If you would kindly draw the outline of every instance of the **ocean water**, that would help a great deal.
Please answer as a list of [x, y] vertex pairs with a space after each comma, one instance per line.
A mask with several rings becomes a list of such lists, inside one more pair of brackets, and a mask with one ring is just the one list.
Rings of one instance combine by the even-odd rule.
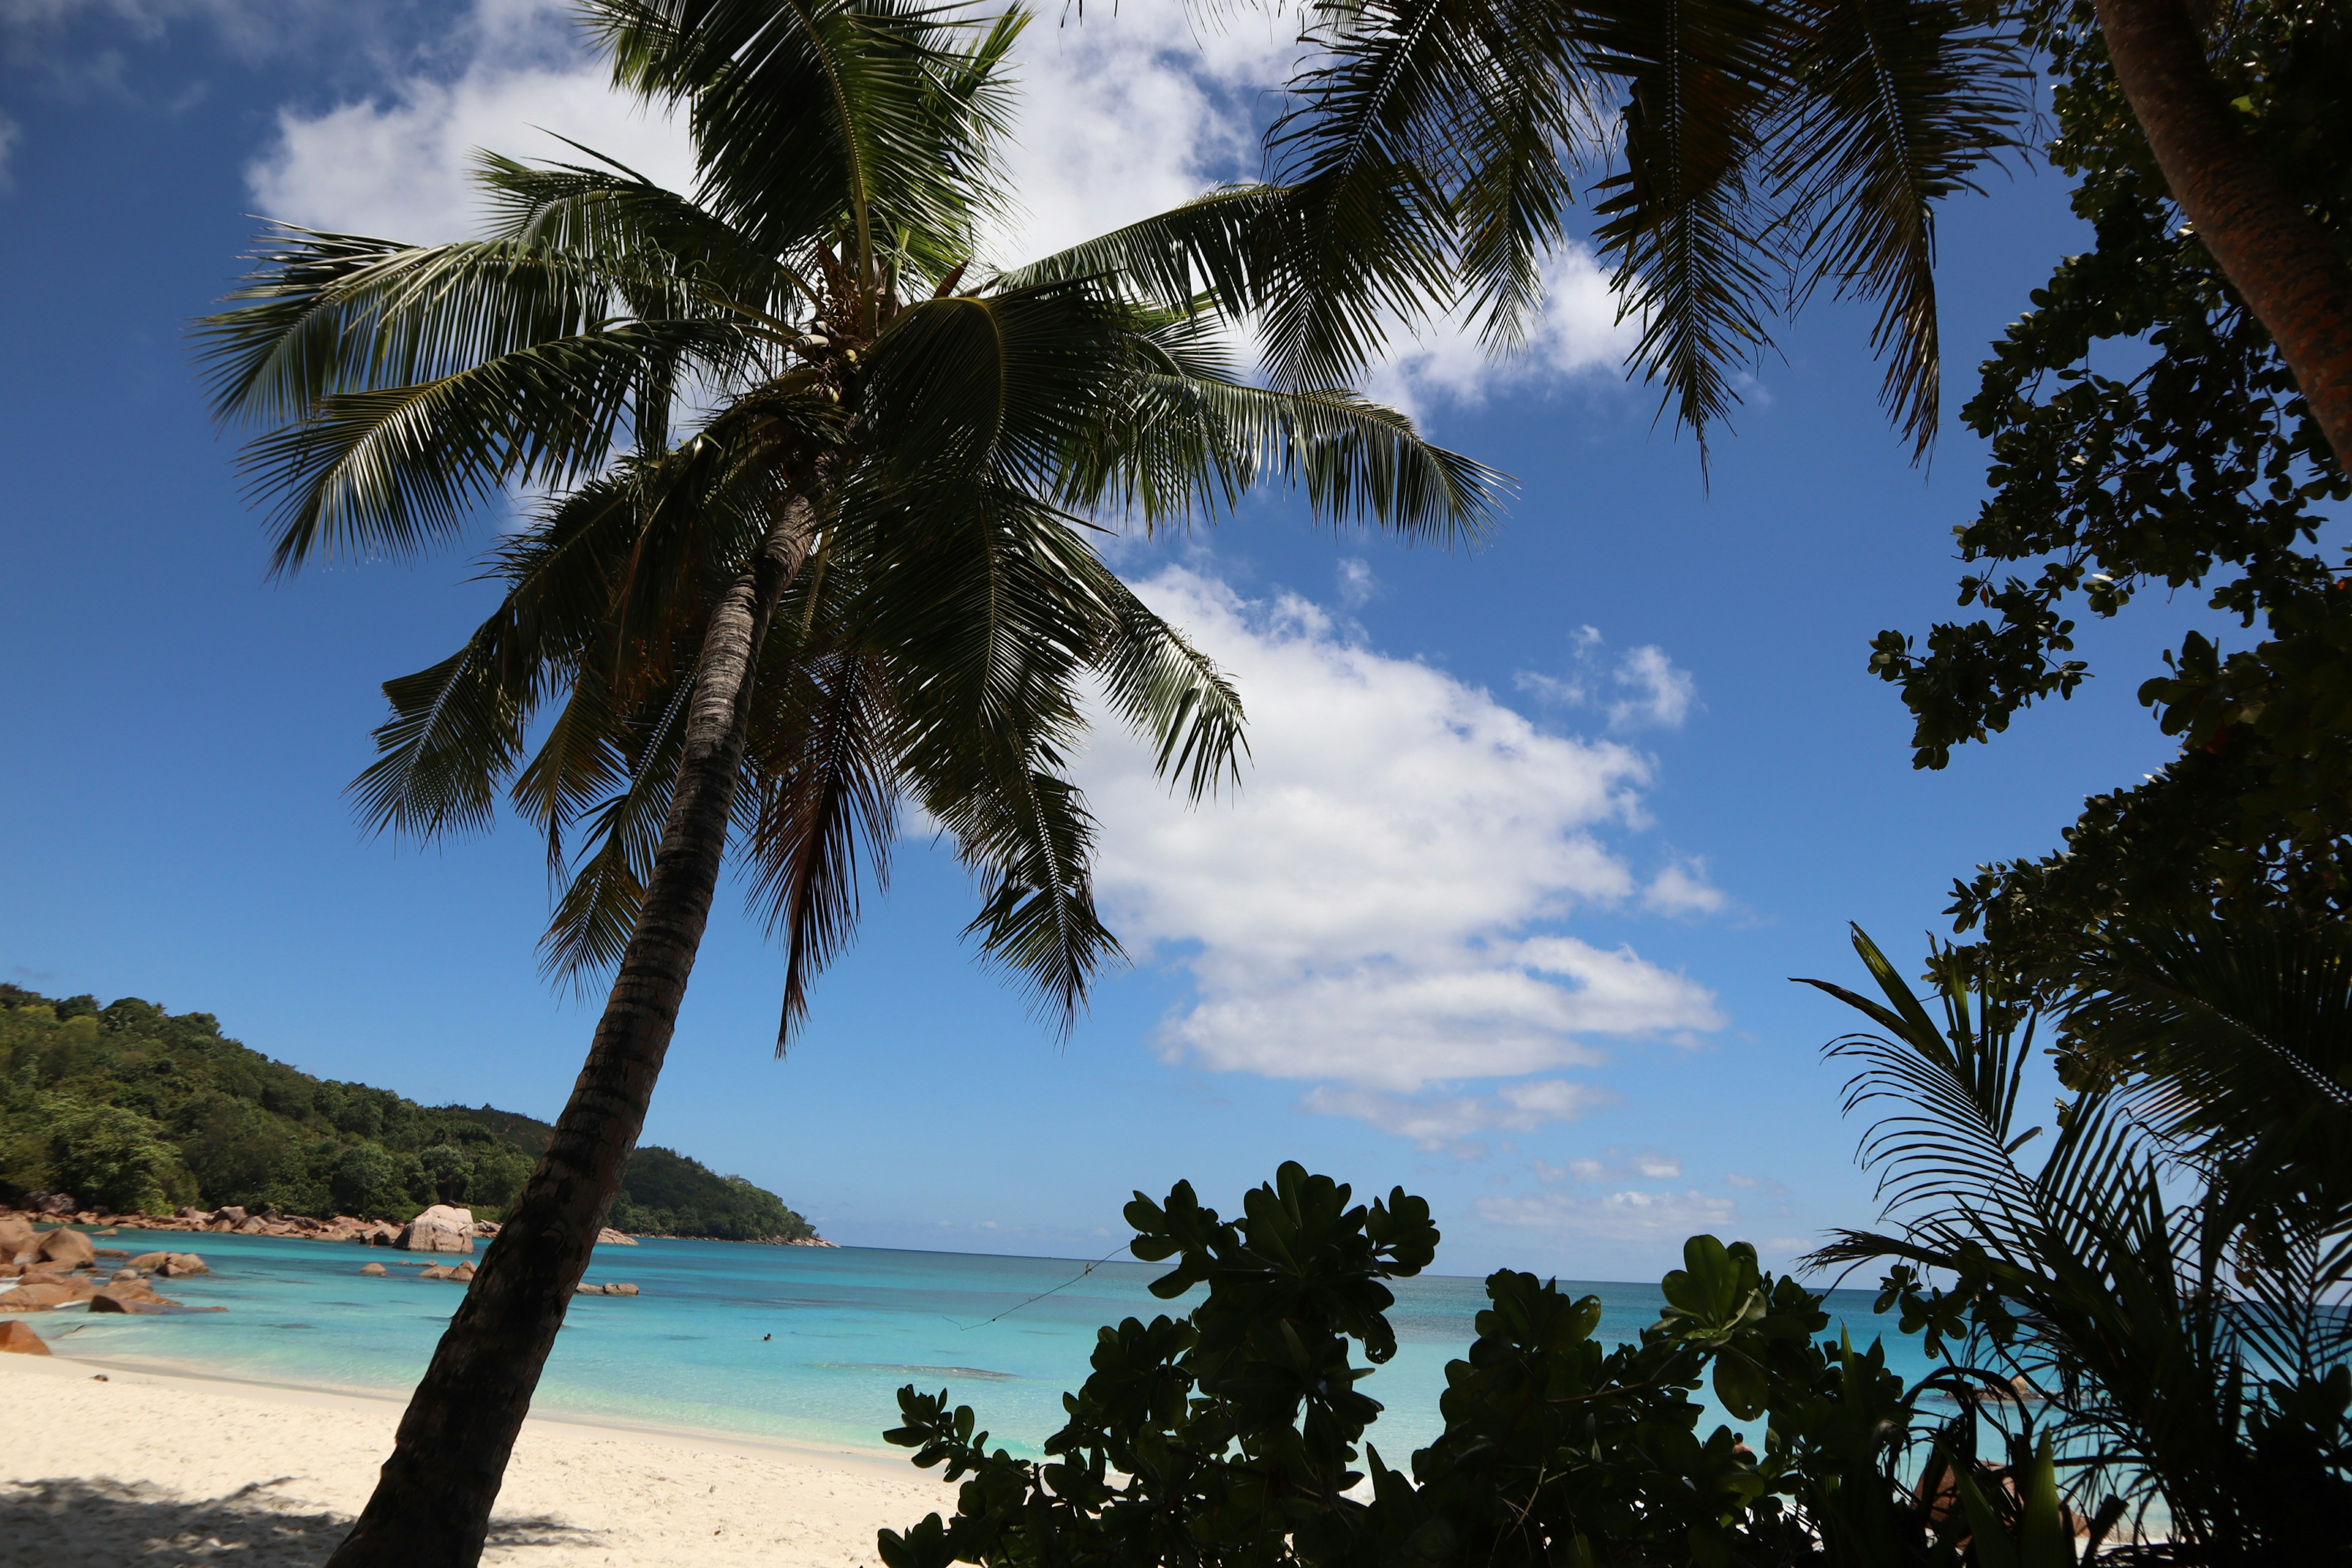
[[[540, 1412], [604, 1422], [890, 1454], [880, 1435], [897, 1423], [896, 1390], [908, 1383], [973, 1406], [996, 1443], [1026, 1455], [1062, 1423], [1060, 1394], [1083, 1381], [1098, 1326], [1171, 1310], [1148, 1294], [1160, 1266], [861, 1248], [790, 1248], [710, 1242], [654, 1240], [598, 1249], [588, 1280], [636, 1282], [641, 1296], [575, 1298], [535, 1401]], [[213, 1274], [156, 1282], [171, 1298], [226, 1311], [164, 1317], [44, 1313], [30, 1319], [60, 1355], [184, 1370], [262, 1384], [402, 1394], [418, 1378], [464, 1287], [418, 1279], [405, 1254], [350, 1245], [246, 1237], [154, 1233], [155, 1246], [199, 1250]], [[1438, 1432], [1444, 1364], [1466, 1350], [1485, 1293], [1481, 1279], [1430, 1277], [1397, 1282], [1399, 1354], [1364, 1384], [1387, 1407], [1370, 1435], [1388, 1462], [1401, 1467]], [[1594, 1282], [1570, 1287], [1601, 1298], [1603, 1342], [1634, 1338], [1662, 1305], [1655, 1285]], [[1897, 1341], [1863, 1292], [1836, 1291], [1829, 1303], [1862, 1345], [1885, 1331], [1899, 1371], [1924, 1373], [1915, 1341]], [[388, 1279], [360, 1274], [370, 1260], [388, 1265]], [[143, 1238], [126, 1233], [121, 1243], [145, 1251]]]

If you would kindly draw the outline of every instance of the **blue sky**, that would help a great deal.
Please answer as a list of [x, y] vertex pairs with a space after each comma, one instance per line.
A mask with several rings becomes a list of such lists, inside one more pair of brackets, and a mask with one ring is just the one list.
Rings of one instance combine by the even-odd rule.
[[[1189, 1176], [1216, 1204], [1292, 1157], [1370, 1189], [1402, 1183], [1433, 1201], [1448, 1273], [1510, 1265], [1590, 1279], [1654, 1276], [1694, 1228], [1750, 1237], [1777, 1261], [1872, 1208], [1822, 1045], [1847, 1019], [1789, 975], [1853, 978], [1849, 919], [1910, 957], [1974, 863], [2052, 847], [2083, 796], [2159, 766], [2168, 750], [2130, 693], [2181, 617], [2158, 607], [2084, 638], [2102, 681], [1935, 775], [1911, 770], [1900, 701], [1864, 668], [1879, 628], [1922, 629], [1953, 603], [1950, 533], [1981, 496], [1982, 451], [1950, 424], [1930, 466], [1916, 468], [1878, 415], [1861, 315], [1817, 309], [1759, 371], [1710, 474], [1614, 366], [1619, 340], [1588, 261], [1566, 255], [1532, 355], [1493, 367], [1452, 336], [1409, 347], [1377, 380], [1451, 444], [1516, 475], [1520, 492], [1491, 544], [1465, 555], [1318, 531], [1278, 496], [1212, 531], [1114, 545], [1114, 562], [1241, 678], [1257, 761], [1239, 796], [1191, 813], [1151, 785], [1132, 747], [1107, 737], [1080, 766], [1105, 824], [1103, 894], [1138, 962], [1108, 980], [1075, 1036], [1057, 1043], [957, 939], [973, 896], [949, 857], [912, 843], [788, 1061], [772, 1059], [780, 963], [725, 890], [646, 1134], [774, 1188], [845, 1243], [1096, 1257], [1117, 1244], [1126, 1195]], [[215, 1012], [246, 1043], [316, 1073], [551, 1116], [574, 1074], [593, 1013], [535, 972], [548, 892], [539, 847], [520, 830], [423, 850], [362, 837], [340, 792], [367, 760], [382, 680], [441, 658], [488, 607], [466, 552], [265, 583], [262, 534], [194, 376], [184, 330], [236, 272], [258, 213], [427, 239], [464, 231], [466, 150], [548, 151], [539, 125], [674, 174], [676, 133], [613, 102], [551, 5], [523, 0], [339, 8], [300, 0], [0, 0], [1, 443], [9, 480], [0, 521], [0, 978]], [[1166, 0], [1145, 0], [1026, 40], [1022, 224], [1001, 237], [1009, 258], [1150, 210], [1248, 166], [1250, 127], [1283, 56], [1262, 25], [1195, 41]], [[1983, 347], [2081, 233], [2057, 178], [2029, 171], [1947, 211], [1941, 271], [1949, 409], [1967, 396]]]

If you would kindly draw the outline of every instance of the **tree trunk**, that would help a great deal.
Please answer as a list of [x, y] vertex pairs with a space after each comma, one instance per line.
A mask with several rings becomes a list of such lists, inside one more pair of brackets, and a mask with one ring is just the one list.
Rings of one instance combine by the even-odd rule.
[[2095, 0], [2098, 21], [2118, 79], [2177, 202], [2216, 262], [2273, 337], [2332, 446], [2339, 468], [2352, 474], [2352, 267], [2254, 149], [2225, 101], [2205, 55], [2202, 33], [2186, 0]]
[[712, 614], [689, 706], [678, 782], [645, 899], [589, 1054], [547, 1150], [488, 1251], [413, 1396], [368, 1506], [330, 1561], [330, 1568], [474, 1568], [483, 1548], [489, 1515], [536, 1384], [641, 1131], [715, 894], [746, 737], [754, 666], [777, 603], [804, 557], [812, 514], [808, 502], [795, 498]]

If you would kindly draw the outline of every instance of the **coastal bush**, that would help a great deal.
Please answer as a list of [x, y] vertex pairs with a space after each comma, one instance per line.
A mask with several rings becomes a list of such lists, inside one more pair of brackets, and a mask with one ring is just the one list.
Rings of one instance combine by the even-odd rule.
[[46, 1185], [72, 1193], [84, 1203], [126, 1213], [169, 1212], [170, 1200], [193, 1196], [195, 1186], [159, 1124], [136, 1111], [53, 1098], [43, 1110], [49, 1123], [50, 1155]]
[[[1667, 1305], [1638, 1342], [1604, 1349], [1593, 1337], [1601, 1304], [1517, 1270], [1494, 1273], [1467, 1357], [1448, 1365], [1443, 1435], [1399, 1472], [1362, 1438], [1382, 1407], [1355, 1385], [1396, 1352], [1386, 1281], [1419, 1273], [1439, 1239], [1425, 1201], [1402, 1192], [1351, 1207], [1349, 1188], [1288, 1162], [1226, 1221], [1181, 1182], [1161, 1204], [1138, 1194], [1127, 1210], [1138, 1258], [1177, 1262], [1150, 1289], [1163, 1300], [1207, 1288], [1188, 1314], [1103, 1328], [1084, 1385], [1064, 1399], [1068, 1419], [1036, 1463], [989, 1449], [972, 1410], [908, 1386], [899, 1393], [902, 1424], [885, 1436], [962, 1485], [957, 1513], [877, 1536], [887, 1568], [977, 1563], [1477, 1564], [1481, 1568], [1608, 1563], [1925, 1565], [1959, 1561], [1930, 1515], [1941, 1476], [1975, 1461], [1970, 1376], [1950, 1367], [1911, 1387], [1887, 1369], [1882, 1349], [1817, 1338], [1829, 1321], [1818, 1295], [1760, 1270], [1752, 1247], [1695, 1236], [1661, 1287]], [[1760, 1452], [1727, 1426], [1699, 1435], [1704, 1387], [1740, 1421], [1765, 1426]], [[1988, 1518], [1987, 1537], [2024, 1522]]]
[[[2062, 999], [2054, 1065], [2068, 1089], [2049, 1138], [2019, 1114], [2039, 1022], [2021, 988], [1987, 979], [1979, 952], [1936, 951], [1926, 1001], [1858, 929], [1853, 938], [1877, 994], [1814, 981], [1876, 1026], [1827, 1047], [1857, 1065], [1846, 1110], [1880, 1109], [1861, 1150], [1884, 1178], [1881, 1231], [1839, 1230], [1809, 1267], [1885, 1268], [1876, 1303], [1933, 1368], [1906, 1387], [1882, 1350], [1828, 1339], [1819, 1295], [1761, 1271], [1747, 1245], [1693, 1237], [1639, 1342], [1599, 1345], [1600, 1303], [1510, 1269], [1492, 1274], [1467, 1357], [1448, 1364], [1440, 1437], [1397, 1471], [1363, 1437], [1381, 1407], [1355, 1384], [1395, 1352], [1385, 1283], [1425, 1267], [1438, 1239], [1424, 1203], [1403, 1193], [1349, 1208], [1349, 1189], [1288, 1163], [1227, 1223], [1181, 1183], [1163, 1204], [1135, 1194], [1133, 1255], [1179, 1264], [1150, 1287], [1164, 1300], [1206, 1289], [1186, 1315], [1107, 1326], [1043, 1462], [991, 1450], [972, 1409], [906, 1386], [890, 1441], [962, 1484], [955, 1514], [877, 1538], [887, 1568], [1193, 1563], [1272, 1568], [1649, 1564], [2054, 1568], [2084, 1561], [2259, 1568], [2352, 1563], [2352, 942], [2329, 930], [2243, 920], [2099, 931], [2051, 984]], [[1702, 1386], [1762, 1441], [1698, 1429]]]
[[[460, 1195], [482, 1218], [499, 1218], [522, 1186], [551, 1131], [547, 1123], [490, 1107], [425, 1107], [373, 1086], [318, 1079], [227, 1039], [210, 1013], [173, 1014], [144, 999], [48, 998], [19, 986], [0, 984], [0, 1199], [58, 1189], [126, 1211], [156, 1200], [403, 1220], [447, 1194]], [[751, 1240], [811, 1237], [814, 1229], [773, 1194], [666, 1149], [645, 1147], [632, 1159], [612, 1223], [668, 1235]], [[52, 1103], [86, 1107], [93, 1118], [74, 1146], [90, 1151], [60, 1166]]]
[[337, 1211], [362, 1217], [386, 1216], [405, 1202], [407, 1194], [401, 1166], [393, 1155], [379, 1145], [365, 1143], [351, 1146], [341, 1153], [331, 1175], [330, 1189]]

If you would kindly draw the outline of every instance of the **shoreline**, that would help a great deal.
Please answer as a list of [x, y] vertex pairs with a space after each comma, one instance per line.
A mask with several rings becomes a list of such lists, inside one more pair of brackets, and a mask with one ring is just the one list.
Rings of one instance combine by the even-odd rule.
[[[202, 1561], [230, 1555], [254, 1568], [318, 1568], [365, 1500], [406, 1400], [403, 1394], [253, 1380], [130, 1359], [56, 1352], [48, 1357], [0, 1355], [0, 1415], [12, 1436], [0, 1454], [0, 1535], [47, 1568], [101, 1568], [133, 1560]], [[762, 1564], [764, 1568], [860, 1568], [877, 1563], [876, 1531], [908, 1528], [930, 1511], [952, 1512], [956, 1489], [901, 1459], [810, 1444], [533, 1411], [517, 1443], [482, 1562], [552, 1568], [625, 1563], [641, 1568]]]
[[[906, 1451], [878, 1444], [869, 1448], [850, 1444], [756, 1435], [738, 1430], [664, 1424], [556, 1407], [543, 1408], [535, 1404], [527, 1421], [751, 1457], [786, 1457], [871, 1468], [879, 1474], [921, 1477]], [[387, 1406], [404, 1410], [409, 1392], [357, 1385], [286, 1381], [208, 1370], [166, 1358], [88, 1354], [69, 1349], [65, 1335], [49, 1340], [49, 1357], [10, 1358], [0, 1366], [21, 1361], [37, 1366], [83, 1368], [195, 1390], [224, 1389], [262, 1400], [278, 1400], [290, 1405]]]

